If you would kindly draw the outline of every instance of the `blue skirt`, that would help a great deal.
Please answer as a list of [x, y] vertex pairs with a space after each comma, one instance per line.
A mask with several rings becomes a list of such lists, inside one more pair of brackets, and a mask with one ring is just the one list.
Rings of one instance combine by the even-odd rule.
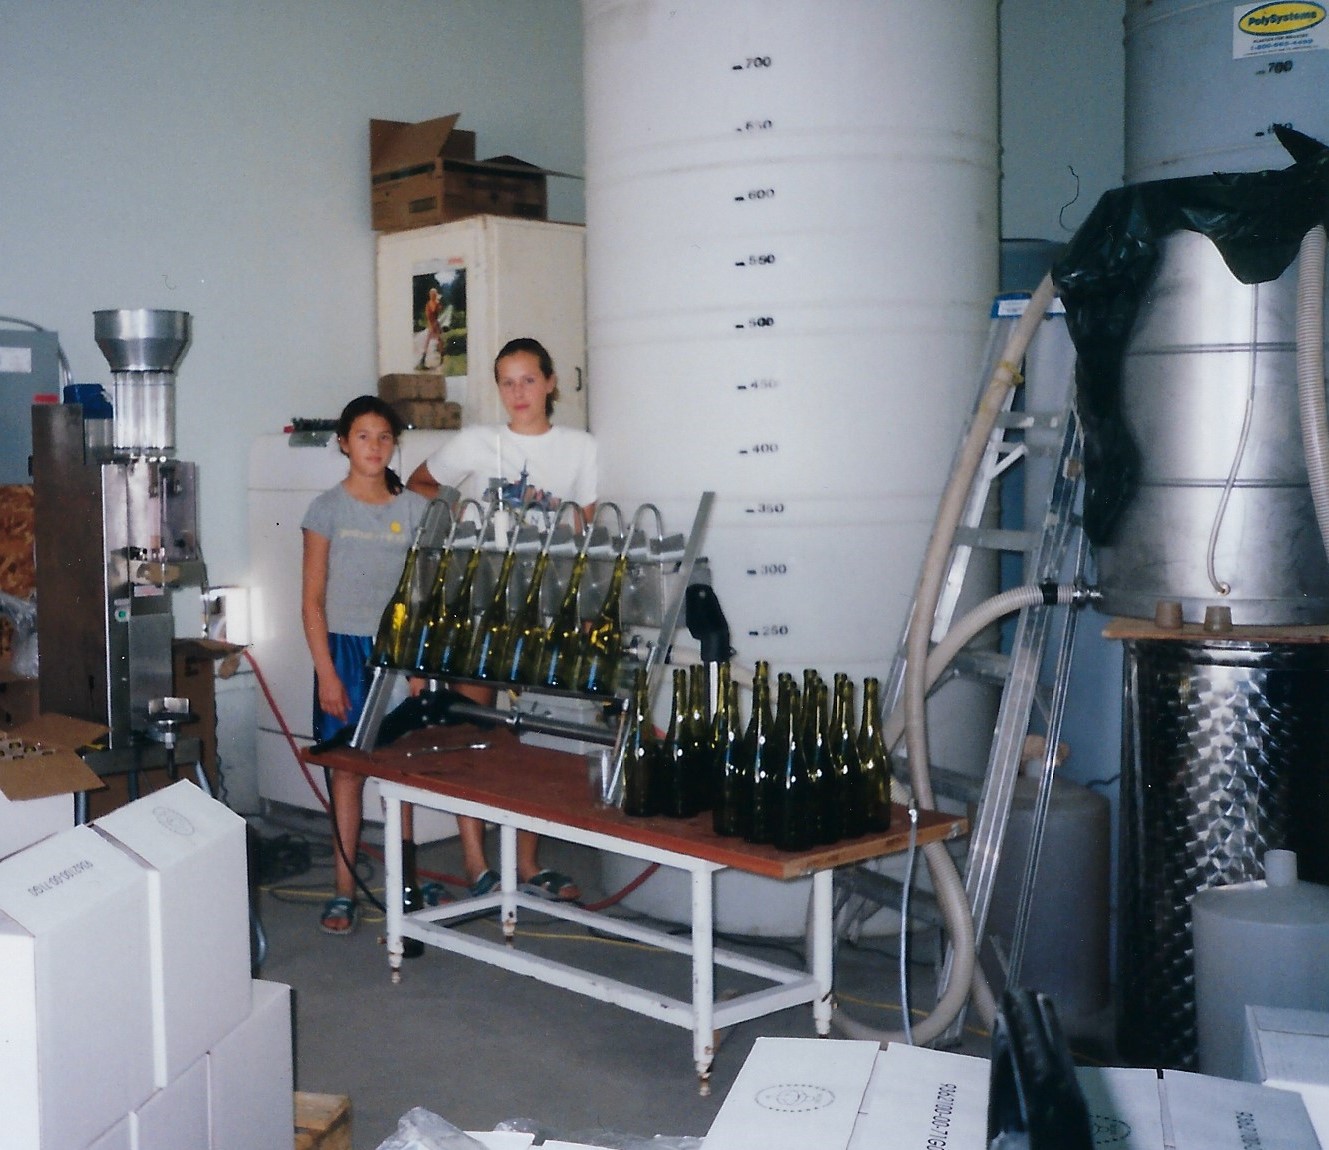
[[333, 663], [350, 699], [350, 710], [346, 722], [323, 711], [319, 704], [317, 682], [314, 687], [313, 714], [313, 734], [316, 742], [323, 742], [332, 738], [345, 726], [354, 727], [362, 712], [372, 678], [369, 662], [374, 637], [336, 633], [329, 633], [328, 638]]

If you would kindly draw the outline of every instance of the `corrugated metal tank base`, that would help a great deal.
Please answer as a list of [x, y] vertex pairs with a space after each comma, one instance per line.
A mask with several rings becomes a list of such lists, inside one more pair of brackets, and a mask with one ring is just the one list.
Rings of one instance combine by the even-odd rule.
[[1229, 642], [1147, 641], [1126, 642], [1119, 902], [1118, 1045], [1122, 1057], [1139, 1066], [1195, 1069], [1197, 1052], [1191, 900], [1200, 890], [1263, 878], [1263, 856], [1267, 849], [1295, 849], [1307, 880], [1329, 880], [1329, 848], [1322, 830], [1329, 819], [1329, 725], [1323, 700], [1329, 696], [1329, 645]]

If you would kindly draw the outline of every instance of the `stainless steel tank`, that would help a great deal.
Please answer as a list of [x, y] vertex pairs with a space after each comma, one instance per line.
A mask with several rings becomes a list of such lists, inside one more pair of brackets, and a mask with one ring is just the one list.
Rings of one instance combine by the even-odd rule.
[[1210, 605], [1229, 606], [1234, 624], [1309, 624], [1329, 622], [1329, 563], [1317, 529], [1301, 445], [1295, 362], [1297, 260], [1274, 282], [1245, 286], [1231, 274], [1214, 243], [1197, 233], [1181, 231], [1164, 240], [1159, 271], [1142, 304], [1126, 351], [1122, 374], [1121, 411], [1140, 454], [1140, 486], [1109, 543], [1096, 548], [1105, 613], [1152, 619], [1158, 600], [1181, 601], [1185, 620], [1199, 622]]
[[1296, 643], [1180, 639], [1127, 641], [1119, 883], [1118, 1042], [1121, 1055], [1137, 1065], [1194, 1069], [1197, 1053], [1191, 901], [1200, 890], [1264, 878], [1263, 859], [1268, 849], [1295, 849], [1306, 878], [1323, 883], [1329, 876], [1329, 848], [1322, 829], [1329, 824], [1329, 713], [1329, 647], [1317, 642]]
[[188, 312], [157, 309], [119, 309], [94, 312], [94, 337], [113, 372], [113, 445], [116, 451], [136, 455], [172, 454], [175, 447], [175, 372], [189, 345], [193, 324]]

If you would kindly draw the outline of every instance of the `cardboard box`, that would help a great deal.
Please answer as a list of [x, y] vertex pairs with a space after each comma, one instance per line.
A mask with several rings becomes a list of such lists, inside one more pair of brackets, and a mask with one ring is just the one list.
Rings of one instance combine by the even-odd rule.
[[509, 155], [475, 160], [475, 134], [456, 129], [457, 114], [413, 124], [375, 119], [370, 121], [370, 154], [372, 227], [379, 231], [395, 231], [440, 223], [480, 213], [543, 219], [547, 217], [547, 175], [552, 174]]
[[207, 1062], [201, 1058], [154, 1095], [130, 1116], [134, 1150], [210, 1150], [208, 1119]]
[[1286, 1008], [1248, 1005], [1245, 1010], [1245, 1028], [1242, 1075], [1245, 1080], [1300, 1093], [1321, 1144], [1329, 1147], [1329, 1013]]
[[244, 647], [238, 644], [207, 638], [173, 639], [172, 650], [172, 688], [174, 695], [189, 700], [191, 712], [198, 716], [198, 722], [184, 727], [182, 734], [199, 738], [204, 767], [213, 788], [217, 787], [217, 724], [215, 679], [233, 673]]
[[19, 677], [0, 670], [0, 730], [9, 731], [38, 717], [39, 711], [38, 680], [34, 678]]
[[352, 1113], [350, 1099], [343, 1095], [297, 1092], [294, 1096], [295, 1118], [294, 1150], [352, 1150]]
[[153, 1094], [151, 978], [144, 956], [148, 953], [148, 890], [144, 871], [87, 825], [52, 836], [0, 862], [0, 986], [4, 986], [4, 1008], [0, 1012], [0, 1145], [35, 1150], [65, 1150], [88, 1145], [141, 1105]]
[[60, 716], [41, 716], [0, 735], [0, 858], [7, 857], [55, 833], [74, 826], [74, 792], [102, 788], [104, 784], [73, 750], [106, 734], [102, 726]]
[[986, 1148], [990, 1063], [983, 1058], [891, 1042], [877, 1057], [850, 1146], [851, 1150], [870, 1150], [883, 1146]]
[[755, 1043], [705, 1138], [705, 1150], [839, 1150], [849, 1144], [879, 1049], [877, 1042], [759, 1037]]
[[156, 1087], [165, 1088], [251, 1013], [250, 939], [246, 825], [244, 819], [202, 792], [194, 783], [182, 780], [97, 819], [93, 828], [144, 872], [148, 893], [149, 948], [146, 954], [152, 989], [152, 1048]]
[[292, 1004], [290, 986], [257, 979], [252, 984], [252, 1008], [248, 1017], [213, 1046], [208, 1055], [209, 1111], [212, 1150], [291, 1150], [294, 1125]]
[[384, 374], [378, 381], [378, 396], [389, 404], [404, 400], [425, 400], [442, 401], [447, 399], [446, 378], [435, 371]]
[[416, 429], [455, 430], [462, 426], [462, 410], [459, 404], [451, 402], [428, 400], [398, 400], [391, 404], [408, 428]]

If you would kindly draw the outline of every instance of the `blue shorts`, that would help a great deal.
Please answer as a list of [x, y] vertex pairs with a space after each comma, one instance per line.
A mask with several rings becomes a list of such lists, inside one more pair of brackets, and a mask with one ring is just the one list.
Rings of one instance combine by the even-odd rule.
[[372, 672], [368, 665], [373, 645], [373, 637], [329, 632], [328, 638], [332, 661], [349, 697], [350, 709], [346, 722], [323, 711], [319, 704], [317, 682], [314, 687], [313, 716], [313, 735], [316, 742], [322, 742], [332, 738], [345, 726], [355, 727], [364, 706], [372, 679]]

